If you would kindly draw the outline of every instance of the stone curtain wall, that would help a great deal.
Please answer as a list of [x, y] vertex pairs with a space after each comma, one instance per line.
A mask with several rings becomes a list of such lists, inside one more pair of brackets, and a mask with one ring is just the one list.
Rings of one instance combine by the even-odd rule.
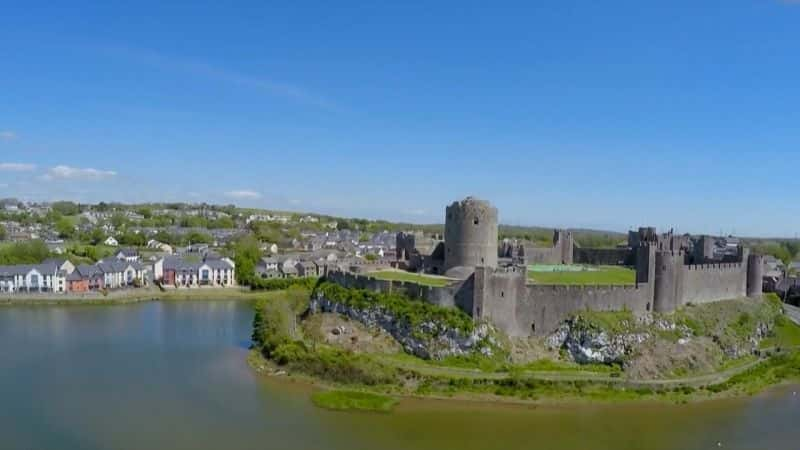
[[368, 290], [376, 292], [391, 293], [401, 293], [411, 298], [420, 300], [443, 307], [459, 308], [472, 315], [473, 287], [473, 277], [444, 287], [423, 286], [415, 282], [380, 280], [365, 275], [339, 271], [330, 271], [327, 276], [328, 280], [347, 288]]
[[680, 295], [680, 306], [690, 302], [696, 304], [745, 297], [747, 289], [747, 268], [745, 263], [722, 263], [718, 264], [688, 265], [681, 268], [683, 273], [678, 276], [682, 283], [677, 287]]
[[525, 263], [529, 265], [534, 264], [562, 264], [560, 248], [554, 247], [550, 248], [530, 247], [526, 246], [524, 249], [524, 257]]
[[562, 322], [577, 311], [589, 309], [595, 311], [619, 311], [627, 309], [638, 315], [646, 313], [652, 309], [652, 293], [645, 283], [637, 286], [599, 286], [533, 285], [527, 286], [527, 296], [519, 301], [516, 308], [516, 317], [519, 332], [541, 335], [545, 335], [554, 332]]

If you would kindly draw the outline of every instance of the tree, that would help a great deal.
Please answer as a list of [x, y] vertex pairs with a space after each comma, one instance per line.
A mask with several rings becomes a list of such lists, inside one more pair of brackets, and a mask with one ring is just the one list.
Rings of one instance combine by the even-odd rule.
[[152, 218], [152, 209], [148, 207], [139, 207], [136, 212], [141, 215], [146, 219], [148, 219]]
[[127, 222], [127, 220], [123, 215], [119, 214], [114, 214], [111, 218], [111, 224], [117, 229], [119, 229], [123, 227]]
[[0, 225], [0, 241], [7, 239], [7, 231], [5, 227], [1, 224]]
[[39, 240], [26, 241], [15, 243], [9, 246], [0, 249], [0, 265], [33, 264], [38, 264], [50, 256], [49, 250], [43, 241]]
[[234, 261], [236, 265], [236, 274], [239, 282], [246, 285], [250, 285], [255, 277], [255, 269], [261, 255], [258, 241], [253, 237], [248, 235], [241, 238], [234, 244]]
[[221, 217], [211, 221], [207, 224], [208, 228], [213, 229], [231, 229], [235, 228], [236, 224], [235, 224], [234, 220], [229, 217]]
[[190, 244], [209, 244], [213, 243], [213, 237], [209, 234], [197, 232], [196, 231], [188, 234], [187, 239]]
[[65, 217], [61, 217], [61, 218], [57, 220], [54, 227], [60, 238], [64, 239], [68, 239], [74, 236], [76, 231], [74, 226], [70, 220]]
[[119, 240], [120, 244], [128, 246], [142, 246], [146, 245], [146, 239], [144, 235], [137, 233], [130, 232], [126, 232], [121, 236]]
[[69, 216], [76, 215], [80, 213], [80, 207], [76, 203], [68, 201], [60, 201], [54, 202], [51, 206], [52, 210], [64, 216]]

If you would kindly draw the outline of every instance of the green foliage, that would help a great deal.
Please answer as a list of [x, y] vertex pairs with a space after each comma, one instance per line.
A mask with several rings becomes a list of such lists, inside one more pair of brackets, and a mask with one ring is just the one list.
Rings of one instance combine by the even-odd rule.
[[151, 219], [152, 217], [152, 209], [148, 207], [144, 206], [145, 207], [140, 207], [136, 209], [136, 212], [144, 217], [144, 219]]
[[65, 217], [61, 217], [55, 223], [54, 227], [60, 238], [64, 239], [68, 239], [73, 237], [76, 232], [75, 227], [72, 221]]
[[67, 248], [67, 252], [70, 257], [74, 256], [81, 259], [84, 259], [92, 263], [109, 256], [113, 253], [113, 248], [102, 245], [73, 245]]
[[792, 262], [797, 255], [800, 248], [800, 242], [796, 241], [781, 241], [779, 242], [765, 242], [759, 243], [753, 246], [752, 249], [755, 253], [766, 255], [770, 255], [780, 260], [787, 265]]
[[186, 216], [180, 219], [180, 227], [191, 228], [208, 228], [208, 222], [205, 218], [198, 216]]
[[0, 241], [7, 239], [7, 231], [5, 227], [1, 224], [0, 225]]
[[221, 217], [221, 218], [209, 221], [206, 226], [211, 229], [232, 229], [236, 227], [235, 221], [229, 217]]
[[776, 384], [786, 380], [790, 380], [795, 381], [800, 380], [800, 353], [795, 352], [791, 353], [786, 353], [773, 356], [764, 362], [744, 372], [734, 376], [725, 382], [719, 384], [706, 387], [705, 389], [713, 393], [717, 393], [727, 391], [737, 391], [747, 393], [754, 393], [759, 391], [767, 386]]
[[431, 321], [444, 324], [451, 328], [460, 330], [465, 333], [473, 331], [475, 326], [472, 318], [459, 309], [441, 307], [425, 302], [413, 299], [403, 295], [394, 293], [381, 293], [360, 289], [348, 289], [332, 282], [322, 282], [316, 287], [315, 292], [321, 292], [327, 299], [361, 309], [377, 306], [390, 313], [399, 320], [404, 321], [412, 327], [417, 329], [424, 322]]
[[[382, 363], [367, 355], [356, 354], [348, 351], [322, 346], [318, 346], [313, 350], [308, 349], [300, 343], [287, 343], [282, 346], [290, 349], [278, 348], [275, 353], [283, 358], [287, 358], [286, 366], [291, 369], [309, 375], [318, 377], [336, 383], [372, 386], [396, 383], [400, 372], [395, 368]], [[307, 351], [302, 351], [303, 347]]]
[[174, 246], [182, 245], [185, 242], [181, 238], [168, 232], [164, 230], [159, 230], [153, 238], [157, 241]]
[[372, 393], [352, 391], [322, 391], [312, 394], [312, 401], [316, 406], [327, 409], [344, 411], [349, 410], [354, 410], [380, 412], [390, 412], [397, 403], [396, 399], [386, 396]]
[[603, 312], [587, 310], [575, 314], [574, 319], [577, 326], [584, 326], [593, 329], [605, 331], [612, 333], [621, 333], [631, 329], [636, 323], [633, 313], [626, 309], [621, 311], [611, 311]]
[[130, 231], [124, 233], [119, 239], [119, 243], [123, 245], [130, 246], [137, 246], [142, 247], [146, 245], [147, 240], [144, 234], [131, 232]]
[[186, 236], [186, 240], [187, 240], [189, 244], [210, 244], [214, 242], [213, 238], [210, 234], [193, 231]]
[[125, 227], [128, 223], [128, 219], [124, 216], [121, 214], [115, 214], [111, 217], [110, 221], [113, 226], [117, 229], [120, 229]]
[[80, 213], [80, 207], [73, 202], [65, 201], [58, 201], [51, 204], [51, 210], [63, 216], [69, 216], [76, 215]]
[[41, 263], [50, 256], [50, 251], [42, 240], [33, 240], [14, 243], [6, 246], [0, 247], [0, 265], [35, 264]]
[[245, 236], [235, 242], [233, 246], [234, 256], [234, 261], [236, 265], [237, 277], [240, 284], [252, 286], [257, 279], [255, 272], [256, 266], [261, 256], [258, 240], [251, 236]]
[[774, 328], [771, 335], [760, 343], [760, 348], [793, 348], [800, 347], [800, 327], [783, 315], [779, 315], [775, 320]]

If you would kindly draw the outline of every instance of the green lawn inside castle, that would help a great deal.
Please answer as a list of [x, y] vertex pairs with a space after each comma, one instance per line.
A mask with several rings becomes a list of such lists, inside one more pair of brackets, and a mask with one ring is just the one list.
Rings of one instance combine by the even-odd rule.
[[[544, 337], [508, 338], [487, 323], [477, 322], [459, 309], [440, 307], [396, 293], [383, 293], [342, 287], [322, 279], [311, 291], [302, 285], [267, 294], [255, 304], [252, 364], [268, 373], [303, 377], [341, 394], [315, 396], [339, 404], [335, 409], [365, 409], [384, 410], [395, 404], [389, 398], [410, 395], [543, 402], [582, 401], [663, 400], [681, 402], [753, 393], [785, 380], [800, 379], [800, 328], [783, 315], [780, 301], [775, 297], [738, 299], [683, 307], [670, 314], [650, 313], [638, 317], [629, 311], [607, 312], [577, 311], [554, 332]], [[385, 396], [381, 397], [360, 396], [359, 392]]]

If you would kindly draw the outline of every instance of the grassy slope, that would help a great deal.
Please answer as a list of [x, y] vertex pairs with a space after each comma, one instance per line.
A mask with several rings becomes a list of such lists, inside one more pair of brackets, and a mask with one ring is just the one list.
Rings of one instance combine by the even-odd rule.
[[592, 267], [597, 270], [578, 271], [528, 272], [529, 279], [540, 284], [577, 285], [631, 285], [635, 283], [635, 271], [626, 267], [608, 266]]
[[[596, 366], [584, 367], [562, 362], [538, 361], [525, 365], [512, 365], [497, 361], [485, 361], [478, 356], [434, 362], [422, 360], [409, 355], [386, 355], [355, 353], [322, 344], [310, 344], [301, 336], [296, 335], [279, 344], [272, 356], [272, 361], [297, 374], [302, 374], [344, 389], [387, 394], [469, 397], [509, 397], [513, 400], [584, 401], [663, 400], [681, 402], [722, 396], [752, 393], [784, 380], [800, 380], [800, 353], [790, 352], [760, 360], [754, 357], [729, 361], [716, 372], [708, 374], [687, 374], [679, 378], [652, 380], [630, 380], [618, 367]], [[603, 328], [618, 329], [632, 318], [627, 311], [606, 316], [602, 313], [590, 313], [586, 320]], [[752, 310], [744, 311], [730, 305], [730, 317], [725, 320], [731, 328], [726, 333], [738, 335], [741, 327], [760, 316]], [[721, 331], [712, 324], [711, 316], [720, 316], [715, 303], [706, 312], [703, 305], [689, 308], [698, 321], [693, 328]], [[800, 338], [800, 328], [787, 321], [776, 328], [775, 339], [782, 342], [794, 342]], [[272, 293], [271, 300], [281, 302], [280, 296]], [[284, 324], [291, 323], [291, 317], [286, 318]], [[284, 308], [286, 314], [290, 308]]]
[[438, 277], [400, 271], [378, 271], [369, 273], [368, 276], [381, 280], [394, 281], [402, 281], [413, 282], [424, 286], [443, 287], [452, 282], [450, 279], [442, 277]]

